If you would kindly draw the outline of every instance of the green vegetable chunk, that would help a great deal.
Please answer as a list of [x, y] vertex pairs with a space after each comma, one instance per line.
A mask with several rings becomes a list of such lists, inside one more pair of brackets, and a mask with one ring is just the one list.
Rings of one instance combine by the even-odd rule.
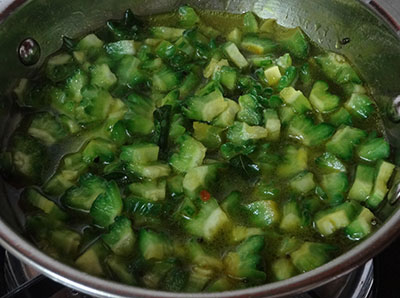
[[344, 105], [347, 110], [354, 116], [359, 118], [364, 119], [368, 118], [374, 111], [375, 109], [372, 100], [366, 95], [362, 94], [354, 93], [350, 98]]
[[361, 81], [357, 74], [343, 56], [332, 52], [328, 52], [328, 53], [315, 57], [315, 59], [318, 64], [327, 77], [333, 81], [338, 84], [343, 84], [351, 82], [356, 83], [361, 83]]
[[314, 108], [318, 111], [322, 113], [326, 113], [336, 109], [339, 105], [340, 101], [339, 97], [328, 92], [328, 88], [329, 88], [328, 84], [322, 81], [317, 81], [314, 85], [310, 95], [310, 101]]
[[372, 167], [360, 164], [357, 167], [355, 179], [353, 184], [349, 192], [348, 197], [350, 199], [360, 201], [366, 201], [373, 187], [373, 183], [374, 179], [375, 169]]
[[300, 272], [306, 272], [314, 269], [326, 263], [332, 259], [332, 254], [337, 248], [329, 244], [310, 242], [305, 242], [299, 249], [291, 253], [290, 255], [294, 265]]
[[360, 143], [362, 139], [363, 139], [367, 136], [366, 132], [360, 129], [347, 126], [345, 126], [336, 131], [331, 140], [326, 143], [326, 147], [327, 151], [332, 153], [345, 160], [351, 159], [353, 155], [353, 150], [355, 146]]
[[361, 211], [355, 219], [346, 227], [345, 231], [347, 236], [352, 240], [359, 240], [364, 238], [369, 234], [371, 233], [372, 229], [373, 222], [375, 218], [375, 215], [368, 209], [364, 207], [362, 207]]
[[201, 203], [201, 207], [197, 214], [185, 223], [185, 228], [188, 233], [199, 237], [203, 237], [207, 241], [212, 241], [223, 229], [231, 224], [229, 219], [223, 210], [219, 206], [215, 199], [212, 198], [206, 202]]
[[109, 233], [102, 235], [102, 239], [110, 248], [116, 255], [123, 256], [127, 256], [131, 255], [134, 251], [134, 247], [136, 239], [136, 237], [132, 228], [130, 220], [126, 218], [121, 216], [115, 218], [115, 222], [109, 227]]
[[113, 223], [116, 216], [120, 215], [122, 210], [122, 201], [119, 189], [116, 183], [112, 181], [107, 183], [106, 187], [105, 192], [100, 194], [94, 201], [90, 209], [90, 214], [92, 217], [95, 224], [103, 227], [107, 227]]
[[221, 114], [228, 106], [228, 103], [224, 99], [221, 92], [219, 90], [215, 90], [215, 91], [203, 96], [195, 96], [190, 98], [185, 102], [186, 106], [184, 110], [186, 116], [191, 119], [196, 120], [211, 122], [214, 118]]
[[179, 146], [179, 151], [171, 156], [169, 162], [172, 167], [179, 172], [186, 172], [190, 169], [198, 166], [202, 163], [206, 153], [207, 149], [199, 142], [187, 134], [186, 134], [179, 138], [178, 142]]
[[139, 245], [139, 249], [141, 253], [146, 260], [160, 260], [164, 259], [169, 256], [172, 252], [172, 248], [171, 244], [169, 240], [165, 235], [146, 229], [141, 229], [139, 233], [139, 240], [138, 238]]
[[394, 165], [385, 161], [381, 160], [377, 163], [376, 168], [374, 186], [370, 195], [366, 202], [367, 206], [373, 209], [378, 207], [379, 205], [384, 199], [388, 191], [387, 184], [392, 174], [395, 167]]
[[374, 138], [376, 139], [371, 139], [360, 145], [357, 151], [358, 156], [362, 159], [369, 161], [376, 161], [376, 160], [388, 158], [390, 154], [390, 147], [388, 143], [382, 138]]
[[240, 244], [234, 252], [229, 252], [224, 259], [224, 264], [225, 264], [227, 273], [232, 276], [242, 279], [245, 278], [254, 284], [258, 284], [266, 280], [266, 274], [259, 269], [260, 263], [261, 258], [260, 253], [264, 246], [264, 236], [251, 236]]

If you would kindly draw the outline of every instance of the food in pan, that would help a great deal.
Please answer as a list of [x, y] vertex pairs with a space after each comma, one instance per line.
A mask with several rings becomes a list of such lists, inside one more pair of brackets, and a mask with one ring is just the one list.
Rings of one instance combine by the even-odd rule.
[[20, 194], [19, 206], [25, 211], [26, 234], [46, 253], [91, 274], [142, 287], [181, 292], [220, 291], [244, 288], [285, 279], [321, 266], [352, 247], [380, 226], [374, 213], [385, 199], [390, 178], [395, 168], [390, 158], [390, 147], [385, 139], [374, 102], [358, 73], [343, 56], [323, 50], [312, 43], [300, 28], [283, 28], [274, 20], [260, 20], [250, 12], [240, 16], [197, 11], [187, 5], [172, 14], [140, 18], [127, 11], [122, 20], [108, 21], [105, 27], [80, 39], [64, 38], [63, 48], [49, 58], [36, 78], [22, 79], [14, 91], [21, 121], [1, 156], [2, 173]]

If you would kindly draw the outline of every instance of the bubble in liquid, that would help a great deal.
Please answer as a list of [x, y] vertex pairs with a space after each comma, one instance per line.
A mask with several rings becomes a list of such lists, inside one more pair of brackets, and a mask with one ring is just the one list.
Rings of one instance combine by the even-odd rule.
[[18, 55], [21, 62], [22, 63], [27, 66], [30, 66], [35, 64], [39, 61], [40, 57], [40, 52], [41, 52], [39, 44], [33, 39], [31, 38], [27, 38], [21, 42], [18, 48]]

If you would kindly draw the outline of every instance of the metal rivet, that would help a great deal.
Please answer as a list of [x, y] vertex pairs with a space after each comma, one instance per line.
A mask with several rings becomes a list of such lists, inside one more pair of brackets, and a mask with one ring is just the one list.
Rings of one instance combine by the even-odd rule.
[[22, 63], [27, 66], [30, 66], [35, 64], [39, 61], [40, 57], [40, 53], [41, 51], [39, 45], [35, 40], [31, 38], [27, 38], [21, 42], [18, 48], [18, 52], [19, 58]]
[[400, 122], [400, 95], [394, 99], [392, 103], [389, 107], [388, 112], [388, 116], [391, 121], [396, 123], [399, 122]]

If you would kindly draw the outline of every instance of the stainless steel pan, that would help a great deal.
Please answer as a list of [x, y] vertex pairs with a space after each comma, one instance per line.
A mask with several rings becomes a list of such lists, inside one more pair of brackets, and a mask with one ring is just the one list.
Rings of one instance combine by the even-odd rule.
[[[17, 79], [34, 74], [47, 55], [57, 50], [61, 45], [62, 34], [71, 37], [79, 36], [103, 25], [106, 19], [120, 18], [124, 10], [131, 8], [135, 14], [146, 15], [170, 11], [185, 3], [199, 8], [240, 13], [251, 10], [261, 17], [278, 19], [279, 23], [286, 26], [301, 26], [312, 39], [323, 47], [346, 55], [358, 68], [366, 82], [372, 86], [371, 91], [376, 100], [384, 123], [387, 136], [395, 150], [396, 161], [400, 162], [397, 152], [400, 145], [400, 41], [396, 31], [400, 31], [400, 27], [393, 16], [400, 11], [400, 2], [396, 0], [386, 0], [383, 6], [392, 9], [385, 14], [385, 10], [374, 1], [338, 0], [224, 0], [217, 1], [207, 0], [191, 0], [187, 1], [173, 0], [68, 0], [58, 0], [8, 1], [0, 0], [0, 134], [3, 139], [9, 134], [15, 121], [9, 117], [12, 101], [4, 95], [15, 83]], [[0, 244], [23, 261], [32, 265], [48, 276], [57, 281], [91, 295], [105, 297], [215, 297], [215, 294], [177, 294], [144, 289], [123, 285], [91, 276], [59, 262], [42, 253], [23, 237], [19, 210], [15, 199], [0, 180]], [[217, 297], [281, 297], [302, 292], [326, 283], [347, 273], [375, 255], [393, 240], [400, 231], [400, 204], [397, 199], [398, 190], [396, 180], [389, 198], [392, 203], [386, 203], [378, 214], [384, 224], [376, 233], [351, 250], [316, 270], [282, 281], [242, 290], [220, 293]], [[28, 67], [22, 64], [18, 57], [17, 50], [22, 40], [29, 37], [35, 39], [41, 48], [41, 55], [37, 64]], [[386, 21], [365, 4], [370, 3], [375, 9], [386, 16]], [[350, 38], [350, 43], [343, 45], [339, 42], [344, 38]]]

